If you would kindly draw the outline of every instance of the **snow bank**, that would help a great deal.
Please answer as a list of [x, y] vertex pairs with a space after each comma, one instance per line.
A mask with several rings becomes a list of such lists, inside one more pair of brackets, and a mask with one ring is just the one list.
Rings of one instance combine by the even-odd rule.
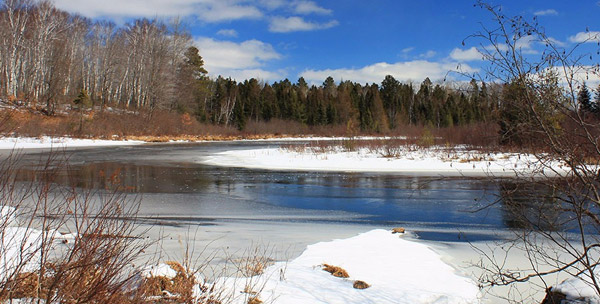
[[45, 148], [64, 148], [77, 147], [100, 146], [136, 145], [146, 143], [143, 141], [128, 141], [106, 140], [82, 139], [77, 139], [65, 137], [49, 137], [45, 136], [40, 138], [20, 137], [0, 137], [0, 149], [22, 149]]
[[[243, 279], [229, 278], [223, 279], [217, 284], [232, 289], [232, 294], [238, 294], [246, 290], [248, 285], [252, 286], [251, 290], [259, 292], [258, 297], [263, 301], [288, 304], [303, 303], [382, 303], [478, 303], [478, 288], [472, 280], [456, 273], [455, 269], [442, 261], [440, 256], [429, 247], [419, 242], [411, 241], [385, 230], [377, 229], [351, 238], [319, 243], [309, 246], [301, 256], [289, 262], [280, 262], [268, 267], [260, 277]], [[335, 277], [321, 269], [324, 263], [341, 267], [347, 271], [350, 277], [346, 279]], [[372, 285], [366, 289], [353, 289], [354, 280], [360, 280]], [[235, 303], [245, 303], [252, 294], [247, 294], [236, 299]]]
[[[274, 170], [325, 171], [418, 173], [440, 175], [467, 175], [476, 176], [486, 175], [513, 176], [517, 174], [530, 174], [539, 172], [539, 163], [533, 155], [506, 153], [483, 154], [478, 152], [465, 150], [461, 151], [449, 152], [443, 150], [427, 149], [401, 151], [400, 155], [396, 157], [384, 157], [379, 154], [370, 152], [365, 149], [352, 152], [339, 151], [320, 153], [314, 153], [309, 150], [299, 152], [276, 148], [265, 148], [261, 149], [233, 150], [216, 153], [200, 161], [206, 164], [220, 166], [254, 168]], [[562, 165], [558, 163], [554, 163], [550, 166], [559, 173], [564, 172]]]
[[305, 137], [280, 137], [257, 139], [246, 139], [236, 140], [234, 141], [246, 142], [244, 141], [253, 142], [271, 142], [284, 141], [289, 142], [312, 141], [336, 141], [353, 140], [357, 141], [368, 140], [377, 140], [400, 139], [404, 139], [408, 138], [404, 136], [398, 137], [390, 137], [384, 136], [380, 137], [370, 136], [343, 137], [328, 137], [310, 136]]
[[[600, 297], [597, 293], [589, 276], [590, 275], [583, 274], [582, 275], [564, 280], [564, 281], [556, 286], [552, 287], [552, 291], [558, 292], [566, 295], [568, 300], [582, 300], [582, 303], [587, 303], [600, 304]], [[595, 269], [595, 277], [600, 279], [600, 273]]]
[[40, 268], [40, 248], [42, 248], [44, 240], [50, 240], [57, 244], [65, 244], [73, 241], [75, 238], [75, 234], [66, 234], [64, 235], [53, 229], [48, 230], [44, 233], [40, 230], [29, 227], [19, 227], [15, 208], [7, 206], [0, 206], [0, 280], [5, 280], [16, 272], [31, 272]]

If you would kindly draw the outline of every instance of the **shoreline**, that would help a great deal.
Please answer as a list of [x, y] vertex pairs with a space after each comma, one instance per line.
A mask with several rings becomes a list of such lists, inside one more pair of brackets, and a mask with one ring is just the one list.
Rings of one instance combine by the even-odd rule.
[[387, 157], [364, 148], [350, 152], [341, 150], [322, 152], [311, 150], [297, 151], [280, 148], [266, 148], [235, 150], [220, 152], [199, 161], [199, 163], [216, 166], [283, 171], [351, 172], [388, 173], [434, 176], [499, 177], [532, 176], [548, 176], [563, 175], [568, 172], [560, 162], [540, 164], [535, 155], [520, 153], [486, 153], [464, 149], [457, 149], [451, 152], [436, 149], [436, 147], [412, 150], [404, 146], [397, 156]]
[[[393, 155], [388, 155], [387, 147], [361, 148], [346, 152], [341, 146], [326, 151], [299, 145], [291, 148], [273, 148], [269, 146], [257, 148], [228, 150], [195, 160], [196, 163], [222, 167], [233, 167], [280, 171], [386, 173], [409, 175], [450, 177], [490, 177], [494, 178], [519, 177], [564, 176], [569, 172], [562, 163], [555, 161], [541, 163], [535, 154], [509, 152], [483, 152], [459, 146], [449, 149], [437, 146], [426, 148], [407, 145], [394, 147]], [[286, 142], [293, 143], [305, 141], [338, 141], [348, 139], [344, 137], [271, 137], [261, 136], [256, 138], [215, 138], [203, 140], [155, 141], [151, 138], [126, 140], [79, 139], [66, 137], [44, 137], [40, 138], [22, 137], [0, 137], [0, 153], [10, 151], [38, 151], [42, 149], [66, 149], [139, 145], [159, 143], [170, 144], [188, 144], [214, 142]], [[389, 137], [356, 137], [352, 140], [385, 140]]]
[[[269, 134], [265, 135], [237, 136], [137, 136], [115, 137], [115, 139], [89, 138], [79, 138], [64, 136], [56, 137], [52, 136], [28, 137], [0, 136], [0, 150], [29, 149], [73, 148], [84, 147], [94, 147], [136, 145], [158, 143], [173, 144], [217, 142], [276, 142], [281, 141], [290, 142], [313, 141], [336, 141], [350, 139], [347, 137], [329, 137], [306, 135], [308, 136], [302, 136], [274, 135]], [[356, 140], [381, 140], [393, 138], [389, 137], [362, 136], [353, 138]]]

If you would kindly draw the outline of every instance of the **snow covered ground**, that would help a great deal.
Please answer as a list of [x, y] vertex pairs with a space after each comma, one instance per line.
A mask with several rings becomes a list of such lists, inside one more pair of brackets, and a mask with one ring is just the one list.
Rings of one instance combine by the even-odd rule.
[[[429, 247], [419, 242], [410, 240], [386, 230], [377, 229], [350, 238], [323, 242], [308, 246], [301, 256], [289, 262], [279, 262], [267, 268], [264, 274], [249, 284], [247, 280], [224, 278], [221, 284], [227, 288], [235, 288], [235, 293], [244, 291], [250, 284], [252, 290], [258, 292], [259, 299], [268, 302], [292, 304], [297, 303], [397, 303], [479, 303], [477, 286], [473, 280], [457, 273], [455, 269], [442, 261], [439, 255]], [[322, 269], [323, 264], [339, 266], [348, 272], [349, 278], [335, 277]], [[366, 289], [355, 289], [352, 284], [356, 280], [364, 281], [371, 286]], [[247, 299], [240, 296], [236, 303], [246, 303]]]
[[[289, 304], [298, 303], [478, 303], [478, 289], [474, 281], [458, 273], [456, 269], [443, 262], [439, 254], [426, 245], [400, 234], [393, 234], [388, 230], [377, 229], [346, 239], [341, 239], [310, 245], [300, 257], [288, 262], [278, 262], [268, 268], [259, 276], [248, 278], [222, 278], [215, 284], [224, 288], [225, 292], [233, 295], [233, 303], [247, 303], [252, 290], [264, 301]], [[17, 226], [16, 209], [9, 207], [1, 207], [2, 220], [0, 274], [7, 275], [26, 257], [28, 262], [24, 271], [35, 271], [38, 251], [42, 241], [39, 230]], [[175, 277], [175, 271], [165, 264], [145, 268], [142, 275], [146, 277], [159, 276], [170, 278]], [[325, 263], [341, 267], [349, 273], [349, 278], [338, 278], [321, 269]], [[355, 289], [352, 284], [356, 280], [362, 280], [371, 286], [366, 289]], [[63, 239], [77, 237], [73, 235], [64, 236], [57, 234], [58, 243]], [[200, 290], [197, 286], [194, 289], [197, 294]]]
[[40, 138], [22, 137], [0, 137], [0, 150], [23, 149], [33, 149], [48, 148], [57, 149], [77, 147], [106, 146], [137, 145], [145, 143], [144, 141], [132, 141], [110, 140], [81, 139], [77, 139], [65, 137], [49, 137], [45, 136]]
[[72, 241], [76, 236], [72, 234], [62, 234], [55, 230], [49, 230], [45, 232], [31, 227], [25, 227], [19, 226], [19, 220], [17, 215], [17, 211], [14, 207], [0, 206], [0, 280], [5, 280], [14, 276], [16, 271], [25, 272], [30, 272], [34, 271], [40, 267], [40, 249], [45, 241], [51, 240], [54, 246], [64, 246], [63, 241]]
[[[422, 149], [411, 149], [407, 147], [402, 150], [397, 151], [393, 157], [384, 157], [382, 153], [373, 152], [363, 148], [352, 152], [342, 150], [322, 152], [314, 152], [309, 148], [298, 151], [290, 149], [276, 148], [268, 148], [224, 151], [201, 160], [202, 163], [219, 166], [254, 168], [277, 170], [322, 171], [369, 172], [417, 173], [450, 176], [468, 175], [473, 176], [493, 175], [500, 176], [513, 176], [517, 174], [532, 174], [541, 173], [541, 167], [536, 157], [532, 155], [512, 153], [483, 153], [462, 149], [457, 149], [450, 152], [444, 149], [436, 148]], [[546, 174], [564, 173], [565, 169], [560, 163], [556, 162], [544, 166]]]

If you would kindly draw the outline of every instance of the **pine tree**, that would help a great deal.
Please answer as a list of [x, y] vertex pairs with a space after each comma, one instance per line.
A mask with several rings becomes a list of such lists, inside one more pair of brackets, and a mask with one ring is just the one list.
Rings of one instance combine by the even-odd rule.
[[208, 73], [204, 66], [204, 62], [202, 58], [199, 54], [199, 50], [195, 47], [191, 45], [186, 51], [184, 55], [185, 57], [185, 62], [188, 66], [192, 68], [193, 75], [197, 79], [204, 77]]
[[397, 115], [400, 109], [399, 94], [400, 83], [391, 75], [387, 75], [383, 81], [380, 94], [383, 101], [384, 108], [386, 109], [387, 116], [390, 123], [390, 127], [393, 129], [397, 127]]
[[83, 128], [83, 114], [84, 108], [88, 108], [92, 106], [92, 104], [87, 92], [85, 89], [82, 89], [79, 94], [75, 100], [73, 100], [73, 103], [78, 106], [80, 114], [80, 117], [79, 132], [81, 132]]
[[600, 111], [600, 84], [597, 89], [596, 88], [594, 103], [593, 102], [594, 107], [594, 111], [595, 113], [599, 113]]
[[591, 97], [590, 93], [585, 83], [583, 83], [582, 87], [578, 94], [577, 100], [579, 104], [579, 110], [582, 112], [592, 113], [596, 111], [596, 107], [592, 104]]
[[81, 111], [83, 108], [87, 108], [91, 106], [92, 105], [91, 101], [87, 92], [87, 91], [88, 90], [82, 89], [75, 100], [73, 100], [73, 103], [78, 106], [78, 107]]

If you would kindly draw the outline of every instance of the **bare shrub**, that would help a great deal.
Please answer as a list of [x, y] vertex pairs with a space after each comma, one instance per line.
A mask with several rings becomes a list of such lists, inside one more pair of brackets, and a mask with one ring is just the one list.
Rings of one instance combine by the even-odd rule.
[[94, 196], [89, 193], [78, 193], [76, 189], [59, 188], [54, 182], [58, 171], [64, 163], [55, 163], [51, 157], [40, 169], [40, 179], [35, 183], [23, 185], [13, 181], [16, 159], [10, 158], [3, 162], [0, 185], [4, 208], [0, 227], [3, 275], [0, 281], [0, 301], [24, 297], [42, 300], [46, 303], [134, 303], [141, 300], [131, 286], [139, 271], [132, 265], [148, 245], [136, 231], [135, 219], [140, 201], [126, 201], [121, 194], [109, 193]]

